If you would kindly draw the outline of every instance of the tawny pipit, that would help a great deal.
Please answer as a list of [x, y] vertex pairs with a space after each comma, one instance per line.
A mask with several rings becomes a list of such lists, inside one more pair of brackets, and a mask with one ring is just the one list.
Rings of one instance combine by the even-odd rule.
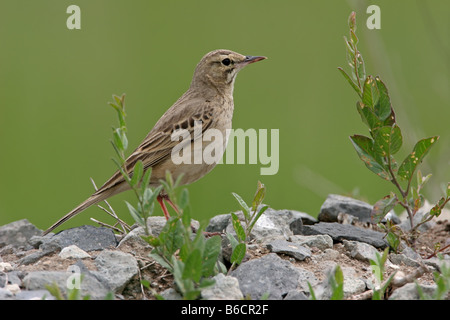
[[[163, 115], [136, 150], [128, 157], [125, 163], [128, 173], [132, 172], [137, 161], [142, 160], [144, 169], [152, 168], [150, 186], [159, 186], [160, 179], [164, 179], [166, 170], [170, 171], [174, 179], [183, 174], [181, 184], [189, 184], [199, 179], [212, 170], [216, 163], [208, 164], [204, 162], [197, 164], [193, 162], [189, 164], [182, 163], [177, 165], [173, 163], [171, 157], [172, 149], [180, 142], [171, 140], [172, 133], [177, 130], [182, 129], [188, 130], [192, 138], [190, 142], [194, 150], [193, 154], [197, 151], [201, 151], [212, 142], [193, 143], [198, 139], [202, 139], [201, 135], [194, 136], [194, 131], [203, 133], [209, 129], [216, 129], [221, 131], [222, 137], [226, 137], [226, 130], [231, 128], [234, 107], [233, 96], [234, 81], [237, 74], [246, 65], [265, 59], [267, 57], [255, 56], [245, 56], [229, 50], [215, 50], [205, 55], [196, 67], [190, 87]], [[89, 207], [130, 188], [119, 171], [118, 171], [100, 188], [86, 200], [59, 220], [43, 233], [44, 235], [52, 231], [63, 223]], [[164, 198], [161, 194], [158, 199], [167, 219], [168, 213], [164, 203]], [[222, 141], [222, 154], [226, 147], [227, 138]], [[201, 125], [201, 130], [194, 130], [194, 125]], [[203, 149], [195, 150], [198, 145]]]

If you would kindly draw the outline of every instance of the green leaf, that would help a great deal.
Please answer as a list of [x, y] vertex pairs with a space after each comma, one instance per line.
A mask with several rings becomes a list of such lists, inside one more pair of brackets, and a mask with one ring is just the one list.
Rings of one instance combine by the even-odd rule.
[[446, 202], [446, 198], [444, 197], [442, 197], [435, 206], [433, 206], [429, 213], [432, 216], [438, 217], [440, 215], [443, 208]]
[[162, 266], [168, 270], [172, 273], [174, 272], [173, 267], [173, 266], [166, 261], [157, 251], [155, 248], [149, 255], [149, 257], [150, 257], [156, 261]]
[[388, 232], [387, 236], [386, 234], [386, 239], [388, 243], [390, 248], [396, 253], [400, 244], [400, 237], [394, 233], [392, 232]]
[[377, 157], [374, 155], [373, 148], [373, 140], [365, 136], [359, 135], [354, 135], [350, 137], [350, 138], [355, 149], [360, 158], [365, 164], [367, 168], [382, 178], [390, 181], [389, 174], [381, 163], [381, 159], [377, 161]]
[[376, 115], [373, 109], [363, 103], [362, 103], [358, 101], [357, 104], [357, 110], [360, 115], [363, 122], [368, 126], [371, 131], [375, 131], [377, 129], [382, 125], [379, 119]]
[[182, 274], [182, 278], [185, 279], [190, 279], [194, 281], [195, 282], [199, 282], [202, 275], [202, 255], [199, 249], [194, 249], [188, 257], [185, 263], [184, 269]]
[[221, 237], [217, 236], [213, 236], [206, 240], [205, 247], [204, 246], [203, 256], [202, 275], [206, 277], [214, 275], [214, 269], [221, 251]]
[[152, 169], [150, 166], [145, 172], [143, 178], [142, 177], [141, 188], [141, 192], [144, 192], [147, 187], [149, 187], [150, 181], [151, 179]]
[[51, 285], [47, 284], [46, 283], [45, 287], [50, 293], [50, 294], [58, 300], [65, 300], [65, 298], [55, 281]]
[[417, 167], [423, 160], [423, 159], [430, 149], [435, 143], [439, 138], [439, 136], [433, 136], [435, 137], [426, 138], [421, 140], [417, 142], [411, 154], [409, 154], [400, 166], [398, 170], [398, 176], [406, 180], [410, 180], [412, 177]]
[[143, 171], [143, 162], [140, 160], [136, 162], [136, 163], [133, 170], [133, 174], [130, 183], [132, 186], [136, 186], [138, 184], [142, 177]]
[[381, 128], [376, 131], [376, 136], [374, 140], [373, 150], [379, 155], [383, 157], [388, 157], [393, 154], [397, 153], [402, 145], [402, 137], [400, 129], [397, 125], [390, 127], [386, 126]]
[[252, 211], [255, 212], [256, 212], [257, 207], [261, 204], [265, 196], [266, 190], [265, 186], [259, 181], [258, 181], [256, 193], [252, 202]]
[[162, 190], [162, 186], [158, 186], [155, 190], [152, 191], [149, 187], [145, 189], [143, 197], [144, 206], [144, 210], [147, 212], [151, 212], [154, 210], [150, 210], [150, 209], [154, 202], [157, 197], [161, 191]]
[[246, 239], [245, 231], [241, 224], [239, 219], [235, 213], [231, 213], [233, 227], [237, 235], [239, 242], [244, 242]]
[[372, 223], [376, 224], [380, 222], [385, 217], [387, 213], [393, 209], [398, 203], [398, 200], [396, 194], [392, 192], [391, 191], [390, 195], [386, 196], [374, 204], [371, 214], [371, 217]]
[[233, 263], [240, 264], [245, 256], [246, 252], [246, 244], [244, 243], [239, 243], [234, 249], [233, 251], [230, 259], [231, 263]]
[[363, 87], [362, 103], [366, 106], [368, 106], [373, 110], [375, 109], [375, 105], [379, 102], [380, 94], [378, 90], [377, 84], [373, 78], [372, 76], [368, 76], [365, 81]]
[[310, 299], [313, 300], [317, 300], [314, 289], [313, 288], [309, 281], [307, 281], [308, 286], [310, 295]]
[[[183, 225], [186, 230], [191, 230], [191, 220], [190, 207], [188, 206], [186, 206], [183, 211], [181, 216], [182, 222]], [[201, 232], [199, 231], [201, 230], [197, 230], [197, 233]]]
[[376, 77], [375, 78], [375, 82], [377, 89], [379, 98], [377, 103], [374, 105], [374, 109], [375, 113], [381, 121], [386, 121], [390, 115], [391, 115], [392, 111], [391, 103], [387, 88], [385, 85], [378, 76]]
[[352, 87], [359, 96], [361, 97], [362, 93], [360, 89], [350, 77], [343, 69], [344, 68], [338, 67], [338, 69], [344, 77]]
[[447, 198], [450, 198], [450, 181], [447, 185], [446, 194]]
[[161, 245], [161, 243], [159, 237], [156, 237], [152, 235], [147, 236], [141, 235], [141, 237], [142, 239], [153, 247], [157, 247]]
[[122, 140], [123, 139], [123, 135], [121, 129], [118, 128], [116, 129], [113, 128], [113, 142], [116, 147], [121, 151], [123, 151], [126, 149]]
[[181, 223], [178, 217], [173, 217], [168, 220], [165, 226], [160, 233], [160, 237], [161, 241], [164, 245], [164, 247], [168, 256], [173, 255], [182, 245], [184, 241], [183, 232], [183, 228]]
[[330, 275], [329, 280], [332, 290], [331, 300], [342, 300], [344, 297], [343, 284], [344, 286], [344, 278], [343, 273], [341, 268], [338, 264], [334, 270], [334, 274]]
[[356, 50], [355, 58], [356, 64], [356, 68], [358, 73], [359, 81], [362, 82], [366, 79], [366, 77], [364, 61], [361, 54], [357, 51]]
[[141, 226], [145, 226], [145, 222], [143, 218], [140, 214], [131, 204], [126, 201], [125, 202], [131, 215], [136, 223]]
[[203, 278], [200, 283], [199, 286], [199, 288], [203, 289], [211, 286], [215, 284], [215, 280], [213, 279], [211, 279]]
[[226, 233], [226, 235], [228, 239], [230, 242], [232, 249], [233, 251], [235, 248], [239, 243], [233, 235], [229, 233]]
[[354, 45], [357, 45], [358, 41], [359, 41], [356, 35], [355, 30], [350, 30], [350, 34], [351, 40]]
[[184, 263], [180, 260], [179, 260], [175, 258], [177, 257], [173, 256], [171, 258], [171, 262], [173, 266], [172, 271], [175, 281], [179, 288], [182, 293], [186, 291], [187, 287], [186, 289], [185, 283], [182, 278], [182, 275], [184, 271], [185, 267]]
[[244, 215], [247, 220], [250, 220], [250, 209], [244, 200], [237, 194], [232, 192], [232, 195], [235, 197], [243, 211]]
[[248, 227], [248, 233], [250, 233], [254, 226], [257, 221], [263, 213], [267, 210], [269, 206], [266, 205], [261, 208], [255, 216], [253, 216], [252, 220], [249, 226]]
[[185, 187], [181, 192], [178, 204], [178, 207], [183, 211], [185, 207], [189, 204], [189, 193], [187, 189]]

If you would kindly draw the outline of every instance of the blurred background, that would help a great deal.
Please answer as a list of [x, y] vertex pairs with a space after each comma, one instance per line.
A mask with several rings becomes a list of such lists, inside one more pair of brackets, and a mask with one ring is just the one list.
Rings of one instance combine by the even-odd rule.
[[[350, 1], [339, 0], [315, 1], [229, 1], [61, 0], [1, 0], [0, 9], [0, 225], [25, 218], [44, 230], [92, 193], [91, 176], [99, 186], [115, 171], [114, 151], [109, 141], [112, 136], [111, 127], [117, 125], [116, 113], [107, 103], [113, 94], [126, 94], [129, 153], [137, 146], [160, 117], [189, 86], [195, 66], [204, 54], [215, 49], [226, 48], [248, 55], [264, 55], [270, 59], [250, 66], [238, 75], [235, 87], [234, 128], [280, 129], [279, 172], [272, 176], [260, 176], [260, 165], [219, 165], [208, 175], [188, 187], [194, 218], [200, 220], [238, 210], [238, 205], [230, 192], [236, 192], [250, 203], [260, 179], [267, 187], [266, 203], [277, 209], [293, 209], [317, 215], [329, 192], [348, 195], [373, 203], [390, 192], [392, 185], [370, 172], [359, 159], [348, 138], [352, 134], [369, 134], [356, 111], [357, 96], [336, 68], [341, 66], [347, 69], [343, 36], [348, 34], [347, 18], [352, 10], [356, 11], [360, 51], [365, 59], [367, 74], [379, 75], [387, 85], [405, 141], [397, 160], [402, 161], [419, 139], [440, 134], [440, 139], [421, 167], [423, 174], [434, 173], [425, 190], [429, 201], [436, 201], [442, 194], [441, 188], [450, 178], [450, 3], [444, 0]], [[89, 223], [91, 217], [108, 222], [106, 214], [95, 206], [65, 224], [63, 228]], [[135, 202], [134, 195], [129, 192], [112, 198], [110, 202], [121, 217], [131, 223], [124, 201]], [[375, 3], [381, 7], [381, 30], [368, 30], [366, 8]], [[73, 4], [81, 7], [81, 30], [68, 30], [66, 8]]]

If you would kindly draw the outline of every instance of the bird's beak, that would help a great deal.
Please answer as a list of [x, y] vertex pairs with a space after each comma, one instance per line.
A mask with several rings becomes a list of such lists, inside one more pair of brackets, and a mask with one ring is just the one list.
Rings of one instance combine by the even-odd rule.
[[267, 57], [261, 56], [246, 56], [243, 62], [242, 63], [243, 65], [247, 65], [252, 63], [266, 59], [267, 59]]

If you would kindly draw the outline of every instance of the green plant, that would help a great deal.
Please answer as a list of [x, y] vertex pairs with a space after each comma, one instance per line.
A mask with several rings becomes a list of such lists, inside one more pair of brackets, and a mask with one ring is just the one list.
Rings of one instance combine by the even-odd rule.
[[[199, 298], [202, 289], [215, 283], [210, 277], [225, 269], [218, 261], [219, 256], [221, 249], [221, 238], [217, 236], [205, 238], [203, 231], [205, 226], [201, 224], [195, 235], [192, 231], [189, 201], [189, 197], [187, 189], [183, 189], [177, 203], [179, 214], [170, 218], [157, 237], [151, 235], [142, 237], [154, 248], [150, 254], [151, 257], [173, 274], [176, 285], [184, 299], [190, 300]], [[174, 183], [169, 173], [164, 184], [167, 193], [174, 195], [170, 198], [175, 199], [175, 188], [178, 183]]]
[[390, 275], [388, 279], [384, 281], [385, 264], [388, 258], [389, 248], [386, 248], [381, 256], [377, 251], [375, 254], [375, 259], [370, 259], [370, 264], [375, 277], [376, 282], [375, 287], [373, 290], [372, 300], [383, 300], [386, 290], [389, 286], [395, 274], [395, 272]]
[[135, 194], [138, 200], [137, 207], [135, 207], [128, 202], [126, 204], [131, 215], [136, 223], [144, 228], [147, 235], [150, 235], [146, 221], [147, 222], [148, 217], [152, 215], [154, 210], [154, 202], [164, 186], [162, 185], [154, 189], [150, 188], [149, 185], [152, 171], [150, 167], [144, 172], [143, 164], [142, 161], [137, 161], [134, 168], [125, 168], [125, 153], [128, 147], [128, 140], [126, 135], [127, 129], [125, 119], [126, 115], [125, 110], [125, 102], [124, 104], [125, 95], [124, 94], [120, 97], [113, 95], [114, 102], [109, 103], [117, 112], [119, 123], [119, 128], [113, 128], [113, 138], [111, 142], [119, 160], [113, 159], [125, 180], [129, 185]]
[[[355, 104], [363, 122], [368, 126], [370, 136], [354, 135], [350, 137], [352, 143], [357, 153], [368, 169], [383, 179], [391, 182], [397, 190], [399, 195], [393, 192], [375, 203], [372, 213], [373, 221], [378, 224], [390, 210], [399, 205], [406, 210], [411, 224], [411, 238], [420, 225], [439, 215], [442, 209], [450, 200], [450, 183], [447, 188], [446, 196], [440, 199], [430, 212], [419, 223], [415, 224], [413, 218], [423, 203], [423, 197], [420, 192], [430, 175], [424, 178], [417, 169], [419, 165], [430, 150], [438, 140], [440, 136], [434, 136], [419, 140], [415, 145], [412, 152], [399, 164], [394, 156], [400, 149], [403, 143], [402, 133], [396, 119], [387, 87], [381, 80], [379, 76], [366, 75], [364, 61], [357, 47], [358, 39], [356, 35], [356, 13], [352, 12], [348, 21], [350, 32], [349, 40], [344, 36], [346, 47], [347, 61], [351, 68], [351, 77], [342, 68], [338, 68], [345, 78], [361, 99]], [[417, 183], [413, 187], [413, 178], [416, 173]], [[398, 237], [395, 233], [391, 234]]]
[[232, 265], [229, 270], [233, 270], [235, 266], [241, 263], [246, 253], [247, 247], [246, 243], [255, 224], [260, 217], [269, 206], [260, 206], [265, 196], [266, 190], [265, 186], [258, 180], [257, 190], [253, 199], [251, 207], [236, 193], [232, 193], [238, 202], [243, 212], [244, 220], [242, 224], [239, 218], [235, 213], [231, 213], [233, 227], [237, 237], [237, 239], [231, 234], [227, 233], [226, 235], [230, 242], [232, 247], [232, 253], [230, 261]]

